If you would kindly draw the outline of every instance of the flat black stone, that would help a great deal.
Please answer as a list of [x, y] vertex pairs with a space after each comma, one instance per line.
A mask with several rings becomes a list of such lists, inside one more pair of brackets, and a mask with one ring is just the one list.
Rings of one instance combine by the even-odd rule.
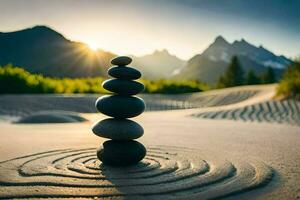
[[145, 109], [145, 104], [142, 98], [132, 96], [112, 95], [106, 95], [101, 97], [96, 100], [96, 107], [98, 111], [106, 115], [117, 118], [121, 118], [121, 119], [134, 117], [140, 115]]
[[106, 138], [117, 140], [129, 140], [136, 139], [142, 136], [144, 132], [143, 128], [137, 123], [131, 120], [126, 119], [122, 119], [110, 118], [109, 119], [105, 119], [95, 124], [92, 129], [95, 135]]
[[142, 76], [140, 72], [137, 70], [131, 67], [123, 66], [120, 66], [116, 67], [112, 67], [108, 69], [108, 74], [113, 77], [116, 78], [128, 80], [134, 80], [138, 79]]
[[103, 88], [104, 88], [109, 91], [119, 94], [124, 95], [134, 95], [139, 93], [143, 91], [144, 89], [144, 85], [141, 83], [135, 81], [116, 79], [109, 79], [111, 80], [107, 80], [102, 83]]
[[125, 56], [119, 56], [111, 60], [111, 64], [114, 65], [119, 65], [117, 66], [123, 65], [121, 66], [126, 65], [127, 65], [131, 63], [132, 61], [133, 60], [129, 57]]
[[138, 142], [133, 140], [127, 141], [122, 141], [110, 140], [103, 143], [103, 147], [99, 148], [97, 152], [97, 156], [100, 161], [102, 161], [102, 163], [106, 165], [117, 166], [127, 166], [136, 164], [144, 158], [146, 154], [146, 149], [142, 144]]

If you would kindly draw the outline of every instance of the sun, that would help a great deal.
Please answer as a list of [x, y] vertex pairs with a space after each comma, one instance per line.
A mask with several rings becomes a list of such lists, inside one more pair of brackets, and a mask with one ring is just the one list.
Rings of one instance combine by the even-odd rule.
[[98, 45], [97, 45], [94, 43], [91, 42], [87, 43], [87, 44], [91, 50], [95, 51], [99, 49]]

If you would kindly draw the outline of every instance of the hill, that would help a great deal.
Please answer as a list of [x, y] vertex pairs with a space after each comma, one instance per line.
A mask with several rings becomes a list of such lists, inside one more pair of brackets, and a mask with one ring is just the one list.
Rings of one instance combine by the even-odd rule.
[[4, 33], [0, 31], [0, 66], [10, 63], [17, 66], [20, 66], [32, 73], [40, 73], [46, 76], [63, 77], [84, 77], [105, 76], [105, 70], [109, 65], [109, 60], [116, 55], [111, 53], [99, 50], [100, 51], [93, 51], [85, 44], [78, 42], [74, 42], [67, 39], [61, 34], [45, 26], [35, 26], [35, 27], [18, 31]]
[[165, 49], [161, 50], [157, 50], [150, 54], [138, 57], [137, 56], [133, 56], [133, 61], [132, 65], [138, 69], [142, 72], [144, 77], [148, 79], [154, 79], [169, 78], [175, 73], [183, 67], [185, 66], [186, 62], [186, 61], [180, 59], [174, 55], [172, 55]]

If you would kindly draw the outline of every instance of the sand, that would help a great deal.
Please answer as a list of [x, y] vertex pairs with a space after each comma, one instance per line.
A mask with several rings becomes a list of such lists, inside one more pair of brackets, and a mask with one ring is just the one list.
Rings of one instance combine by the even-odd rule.
[[[177, 95], [147, 94], [138, 95], [145, 100], [147, 106], [146, 111], [152, 111], [182, 109], [200, 108], [220, 106], [235, 104], [246, 100], [255, 96], [268, 93], [274, 90], [275, 85], [269, 85], [265, 86], [247, 86], [235, 88], [231, 88], [219, 90], [215, 90], [206, 92], [192, 93]], [[95, 106], [95, 101], [100, 96], [96, 94], [86, 95], [74, 94], [66, 95], [24, 94], [22, 95], [0, 95], [0, 116], [13, 116], [17, 117], [30, 115], [36, 112], [54, 110], [52, 109], [59, 110], [70, 111], [82, 113], [97, 113]]]
[[140, 140], [148, 149], [147, 155], [143, 162], [136, 166], [121, 169], [102, 166], [96, 158], [95, 150], [104, 140], [94, 135], [91, 131], [91, 126], [96, 121], [106, 117], [100, 114], [82, 114], [91, 121], [80, 123], [56, 124], [12, 124], [7, 121], [0, 123], [1, 130], [0, 135], [0, 198], [40, 198], [54, 197], [58, 198], [75, 197], [90, 198], [99, 197], [110, 199], [136, 198], [141, 199], [210, 199], [218, 198], [231, 199], [300, 199], [300, 190], [299, 186], [300, 178], [300, 127], [286, 123], [281, 123], [264, 121], [258, 122], [249, 120], [243, 121], [198, 118], [193, 116], [202, 112], [211, 112], [218, 109], [236, 109], [270, 100], [273, 89], [268, 88], [265, 92], [257, 92], [245, 99], [229, 104], [204, 108], [156, 111], [149, 111], [134, 119], [142, 124], [145, 130], [145, 134]]
[[83, 117], [79, 115], [81, 114], [75, 112], [65, 111], [58, 111], [53, 110], [49, 111], [43, 111], [33, 112], [33, 114], [30, 114], [26, 116], [22, 117], [15, 122], [18, 123], [31, 124], [36, 123], [69, 123], [84, 122], [88, 120]]

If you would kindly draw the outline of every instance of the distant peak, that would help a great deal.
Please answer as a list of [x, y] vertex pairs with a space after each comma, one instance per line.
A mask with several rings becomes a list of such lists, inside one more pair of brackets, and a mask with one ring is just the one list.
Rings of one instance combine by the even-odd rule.
[[42, 25], [38, 25], [36, 26], [35, 26], [28, 28], [23, 29], [10, 32], [3, 32], [6, 33], [15, 33], [30, 32], [50, 32], [55, 33], [60, 35], [62, 35], [58, 33], [58, 32], [47, 26]]
[[215, 42], [227, 42], [223, 36], [219, 35], [220, 36], [216, 37]]
[[49, 26], [41, 25], [38, 25], [34, 26], [30, 29], [52, 29], [48, 27]]
[[235, 45], [239, 44], [237, 45], [241, 45], [254, 46], [249, 43], [243, 38], [242, 39], [238, 41], [239, 40], [236, 40], [232, 43]]
[[223, 36], [219, 35], [218, 35], [215, 40], [218, 41], [216, 40], [221, 40], [226, 41]]
[[168, 54], [169, 56], [169, 53], [167, 49], [162, 49], [160, 50], [155, 50], [153, 54]]
[[252, 45], [244, 39], [242, 38], [240, 42], [240, 43], [245, 44]]
[[167, 49], [162, 49], [161, 52], [168, 53], [169, 53]]
[[39, 34], [45, 36], [57, 38], [65, 39], [65, 38], [62, 34], [47, 26], [43, 25], [39, 25], [35, 26], [31, 28], [26, 29], [18, 31], [16, 32], [34, 32], [35, 34]]
[[228, 44], [228, 42], [220, 35], [218, 36], [217, 36], [214, 42], [214, 43], [223, 44]]
[[56, 31], [49, 27], [44, 25], [39, 25], [35, 26], [29, 29], [32, 29], [30, 30], [41, 31], [56, 32]]
[[261, 50], [268, 51], [263, 45], [259, 45], [258, 49], [259, 48]]

